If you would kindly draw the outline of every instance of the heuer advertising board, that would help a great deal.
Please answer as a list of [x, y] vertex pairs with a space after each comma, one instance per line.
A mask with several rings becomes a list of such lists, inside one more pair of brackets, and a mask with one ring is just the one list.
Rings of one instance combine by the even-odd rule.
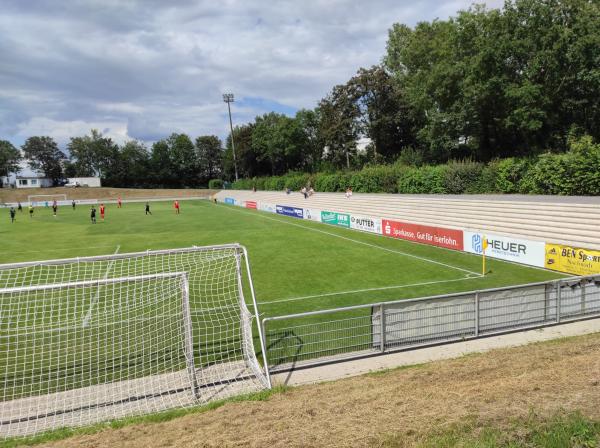
[[545, 250], [545, 243], [540, 241], [534, 241], [492, 234], [487, 234], [464, 231], [464, 251], [472, 253], [479, 254], [483, 254], [483, 242], [484, 236], [488, 244], [485, 252], [486, 256], [520, 263], [540, 267], [544, 267]]

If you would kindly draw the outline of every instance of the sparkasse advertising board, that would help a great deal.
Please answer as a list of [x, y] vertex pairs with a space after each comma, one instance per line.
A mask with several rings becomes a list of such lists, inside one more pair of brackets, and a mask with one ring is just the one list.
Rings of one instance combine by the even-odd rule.
[[487, 234], [464, 231], [464, 251], [476, 254], [482, 254], [483, 250], [483, 241], [484, 235], [488, 245], [485, 251], [486, 256], [499, 259], [517, 262], [523, 264], [540, 267], [544, 267], [545, 249], [545, 242], [533, 241], [492, 234]]
[[346, 227], [350, 227], [350, 217], [348, 214], [344, 214], [335, 212], [325, 211], [321, 211], [321, 222], [338, 226]]
[[304, 215], [303, 209], [301, 208], [294, 207], [281, 205], [276, 205], [276, 213], [279, 214], [292, 217], [303, 219]]
[[364, 231], [373, 233], [382, 234], [382, 220], [379, 218], [351, 215], [350, 220], [350, 226], [352, 229]]
[[304, 211], [304, 219], [310, 220], [318, 222], [321, 222], [321, 210], [315, 209], [309, 209], [305, 208]]
[[406, 240], [431, 245], [463, 251], [463, 231], [461, 230], [443, 228], [418, 224], [407, 223], [382, 219], [383, 235]]

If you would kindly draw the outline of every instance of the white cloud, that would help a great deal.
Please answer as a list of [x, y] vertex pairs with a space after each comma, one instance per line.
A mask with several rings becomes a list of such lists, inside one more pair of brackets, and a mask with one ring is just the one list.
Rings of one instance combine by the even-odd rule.
[[[206, 0], [141, 1], [93, 0], [72, 3], [67, 14], [50, 3], [5, 0], [0, 15], [0, 52], [3, 56], [0, 68], [0, 138], [15, 139], [45, 133], [63, 141], [68, 137], [88, 133], [90, 128], [107, 129], [116, 141], [132, 136], [148, 140], [159, 138], [171, 132], [185, 132], [193, 136], [204, 134], [227, 135], [226, 108], [221, 99], [222, 91], [234, 91], [236, 99], [263, 98], [266, 104], [278, 103], [292, 108], [313, 107], [333, 86], [349, 79], [359, 68], [379, 63], [384, 55], [388, 30], [395, 21], [414, 25], [417, 21], [443, 18], [469, 6], [469, 0], [429, 0], [420, 2], [335, 0], [286, 1], [272, 2], [229, 0], [217, 3]], [[269, 110], [258, 107], [242, 107], [236, 102], [233, 110], [236, 123], [246, 122]], [[502, 0], [487, 0], [488, 6], [499, 7]]]

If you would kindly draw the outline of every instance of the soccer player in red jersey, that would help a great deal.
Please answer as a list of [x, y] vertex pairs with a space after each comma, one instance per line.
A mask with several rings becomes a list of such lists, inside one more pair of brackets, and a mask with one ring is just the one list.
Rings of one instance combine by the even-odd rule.
[[118, 208], [121, 208], [122, 206], [122, 202], [121, 197], [118, 197], [118, 202], [117, 200], [118, 206]]
[[174, 205], [175, 210], [176, 214], [180, 214], [180, 206], [178, 200], [175, 200]]
[[100, 204], [100, 212], [101, 220], [104, 221], [105, 215], [105, 208], [104, 204]]

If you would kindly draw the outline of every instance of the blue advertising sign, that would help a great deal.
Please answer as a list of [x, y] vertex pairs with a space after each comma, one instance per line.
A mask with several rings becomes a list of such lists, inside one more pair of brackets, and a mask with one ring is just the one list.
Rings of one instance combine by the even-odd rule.
[[292, 217], [303, 219], [304, 213], [302, 208], [292, 207], [288, 206], [276, 205], [276, 213], [279, 214]]
[[236, 202], [234, 198], [226, 197], [225, 200], [224, 200], [226, 204], [236, 205], [235, 204]]

